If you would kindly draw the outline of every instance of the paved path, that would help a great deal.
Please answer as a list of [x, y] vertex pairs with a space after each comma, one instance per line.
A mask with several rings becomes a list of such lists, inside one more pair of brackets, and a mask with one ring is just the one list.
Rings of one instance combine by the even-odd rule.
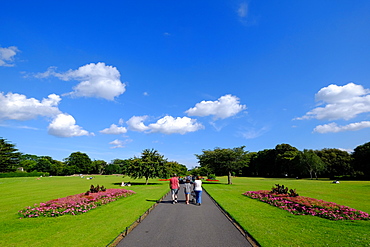
[[179, 193], [178, 204], [172, 204], [170, 193], [165, 197], [147, 217], [122, 240], [119, 242], [118, 247], [173, 246], [180, 247], [185, 246], [201, 246], [205, 247], [209, 246], [238, 247], [252, 246], [247, 240], [219, 209], [204, 190], [202, 194], [202, 205], [198, 206], [191, 204], [185, 204], [185, 197], [182, 188]]

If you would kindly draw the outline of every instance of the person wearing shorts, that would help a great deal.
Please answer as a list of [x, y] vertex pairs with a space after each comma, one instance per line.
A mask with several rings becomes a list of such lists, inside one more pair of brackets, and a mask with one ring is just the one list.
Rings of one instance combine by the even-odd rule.
[[175, 173], [171, 179], [170, 178], [170, 183], [171, 195], [173, 204], [177, 203], [178, 192], [180, 187], [179, 181], [176, 174]]

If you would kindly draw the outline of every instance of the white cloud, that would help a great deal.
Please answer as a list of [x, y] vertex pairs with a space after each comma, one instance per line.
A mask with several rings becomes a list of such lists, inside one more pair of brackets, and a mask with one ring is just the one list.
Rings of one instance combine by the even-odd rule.
[[13, 62], [15, 54], [16, 56], [17, 52], [19, 52], [18, 48], [14, 46], [9, 46], [11, 47], [5, 48], [0, 47], [0, 66], [4, 66], [9, 67], [13, 66], [12, 62]]
[[363, 121], [361, 122], [353, 123], [343, 126], [339, 126], [339, 125], [335, 123], [331, 123], [323, 125], [318, 125], [320, 126], [315, 127], [314, 132], [323, 133], [334, 133], [348, 131], [356, 131], [365, 128], [369, 128], [370, 126], [370, 121]]
[[180, 118], [180, 117], [175, 118], [171, 116], [165, 116], [157, 121], [157, 122], [149, 125], [148, 127], [150, 128], [150, 132], [158, 132], [166, 134], [172, 134], [176, 133], [180, 134], [184, 134], [189, 132], [193, 132], [204, 128], [205, 127], [201, 124], [196, 122], [196, 120], [191, 118], [185, 117]]
[[147, 126], [143, 123], [149, 116], [134, 116], [126, 122], [129, 129], [135, 131], [152, 133], [175, 134], [184, 134], [189, 132], [193, 132], [205, 128], [202, 124], [195, 122], [197, 120], [186, 117], [179, 117], [175, 118], [171, 116], [166, 116], [160, 119], [156, 123], [152, 123]]
[[213, 115], [214, 120], [219, 119], [224, 119], [235, 115], [241, 111], [246, 109], [247, 107], [244, 105], [239, 104], [239, 99], [235, 96], [229, 94], [219, 98], [218, 100], [214, 101], [203, 101], [195, 105], [195, 107], [189, 109], [185, 112], [190, 116], [202, 116], [200, 117], [206, 116]]
[[149, 117], [147, 116], [132, 116], [126, 123], [128, 124], [128, 128], [133, 131], [138, 131], [140, 132], [145, 131], [149, 129], [143, 122], [144, 121]]
[[297, 118], [298, 120], [316, 118], [314, 119], [327, 120], [334, 120], [341, 119], [348, 120], [353, 118], [362, 113], [370, 112], [370, 89], [364, 89], [363, 86], [352, 83], [348, 83], [347, 85], [341, 86], [333, 85], [333, 84], [323, 88], [316, 94], [316, 100], [321, 102], [325, 106], [321, 107], [318, 107], [306, 113], [303, 117]]
[[124, 127], [120, 127], [114, 124], [113, 123], [110, 127], [100, 131], [100, 133], [107, 134], [111, 134], [116, 135], [123, 134], [127, 132], [127, 129]]
[[74, 87], [74, 91], [69, 93], [69, 95], [77, 97], [90, 97], [103, 98], [109, 100], [114, 100], [114, 98], [124, 93], [126, 85], [120, 81], [120, 74], [116, 67], [108, 66], [101, 62], [96, 64], [92, 63], [82, 66], [76, 70], [70, 70], [64, 73], [59, 73], [55, 72], [56, 67], [50, 67], [47, 71], [43, 73], [39, 73], [33, 76], [40, 78], [44, 78], [48, 77], [53, 76], [65, 81], [76, 80], [81, 82]]
[[108, 144], [114, 145], [110, 148], [114, 149], [112, 148], [124, 148], [126, 144], [130, 143], [131, 142], [133, 141], [131, 139], [127, 139], [124, 141], [122, 141], [117, 139], [113, 141]]
[[75, 120], [71, 115], [67, 114], [58, 114], [50, 124], [49, 123], [48, 129], [48, 133], [55, 136], [60, 137], [70, 137], [79, 136], [90, 135], [94, 135], [94, 134], [82, 129], [80, 126], [76, 125], [76, 121]]
[[60, 113], [61, 113], [57, 106], [61, 100], [60, 96], [54, 94], [50, 94], [47, 98], [40, 101], [34, 98], [28, 98], [24, 95], [15, 93], [8, 93], [5, 95], [2, 93], [0, 93], [0, 120], [10, 119], [23, 121], [33, 119], [39, 116], [44, 116], [51, 117], [55, 116]]
[[241, 3], [239, 6], [238, 10], [237, 11], [239, 17], [243, 18], [247, 17], [248, 11], [248, 4], [246, 3]]

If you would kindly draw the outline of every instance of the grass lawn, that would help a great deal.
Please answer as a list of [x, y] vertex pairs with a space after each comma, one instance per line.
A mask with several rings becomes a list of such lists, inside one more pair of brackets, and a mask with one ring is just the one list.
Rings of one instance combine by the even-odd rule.
[[[35, 178], [0, 178], [0, 185], [1, 196], [0, 205], [0, 246], [105, 246], [118, 236], [126, 227], [130, 225], [159, 199], [169, 191], [168, 182], [161, 182], [157, 180], [149, 180], [150, 186], [143, 185], [144, 180], [131, 180], [133, 186], [129, 187], [119, 187], [122, 181], [128, 182], [128, 179], [121, 176], [97, 176], [92, 180], [88, 180], [77, 177], [45, 177], [38, 180]], [[37, 203], [81, 193], [89, 190], [91, 184], [96, 185], [103, 185], [107, 188], [124, 188], [132, 190], [136, 192], [136, 194], [102, 206], [81, 215], [75, 216], [68, 215], [55, 218], [46, 217], [23, 219], [19, 219], [18, 211], [28, 206], [32, 206]]]
[[233, 185], [227, 185], [227, 178], [218, 178], [221, 183], [203, 183], [204, 187], [211, 196], [246, 230], [263, 246], [358, 246], [370, 246], [370, 221], [333, 221], [313, 216], [305, 216], [293, 215], [286, 211], [247, 197], [241, 194], [247, 191], [265, 190], [269, 190], [276, 184], [284, 185], [296, 190], [299, 195], [337, 203], [370, 213], [370, 181], [343, 181], [339, 184], [332, 184], [330, 180], [280, 179], [258, 178], [233, 178]]

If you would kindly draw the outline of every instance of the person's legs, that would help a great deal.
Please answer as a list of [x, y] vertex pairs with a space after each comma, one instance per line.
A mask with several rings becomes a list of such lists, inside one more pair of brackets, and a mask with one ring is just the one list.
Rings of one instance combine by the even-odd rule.
[[202, 191], [199, 191], [199, 198], [198, 200], [199, 206], [202, 202]]
[[198, 204], [200, 199], [200, 192], [202, 191], [195, 191], [196, 197], [196, 204]]
[[185, 193], [185, 196], [186, 204], [189, 204], [190, 194], [189, 193]]

